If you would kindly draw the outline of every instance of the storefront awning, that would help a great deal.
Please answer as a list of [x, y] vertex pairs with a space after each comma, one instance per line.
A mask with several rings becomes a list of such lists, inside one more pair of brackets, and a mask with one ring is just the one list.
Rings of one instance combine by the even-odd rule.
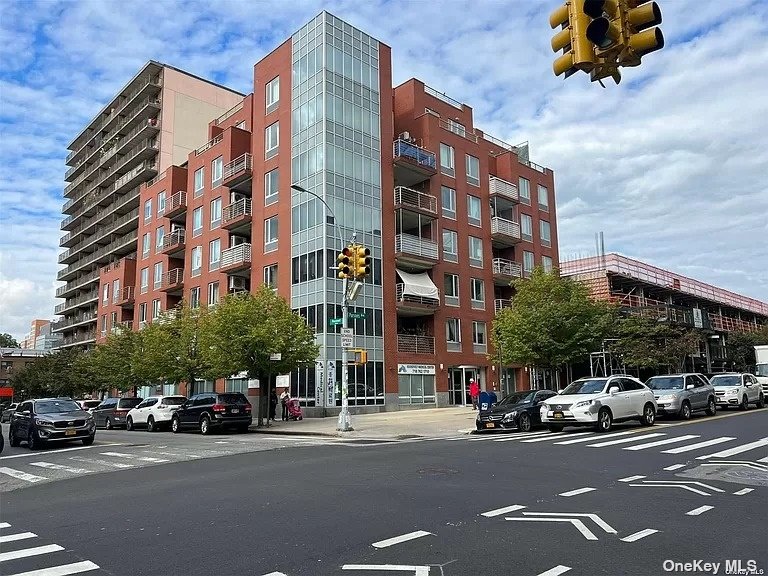
[[403, 295], [410, 295], [428, 298], [439, 299], [439, 291], [426, 272], [420, 273], [410, 273], [397, 269], [396, 270], [404, 284]]

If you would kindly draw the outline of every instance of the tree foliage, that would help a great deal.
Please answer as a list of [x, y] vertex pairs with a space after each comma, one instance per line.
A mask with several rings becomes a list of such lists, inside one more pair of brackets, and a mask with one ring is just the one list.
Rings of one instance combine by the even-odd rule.
[[94, 389], [102, 393], [115, 389], [121, 392], [131, 391], [135, 394], [138, 387], [144, 385], [148, 379], [148, 373], [143, 361], [143, 349], [144, 331], [136, 332], [129, 329], [123, 329], [110, 334], [106, 340], [89, 353], [88, 361], [93, 374]]
[[752, 368], [756, 362], [754, 346], [759, 345], [764, 345], [768, 344], [768, 324], [764, 324], [758, 332], [735, 332], [729, 333], [726, 337], [726, 350], [727, 360], [733, 363], [734, 369], [740, 371], [746, 371]]
[[20, 346], [19, 342], [8, 333], [2, 333], [0, 336], [0, 348], [19, 348]]
[[41, 357], [13, 375], [10, 380], [11, 385], [14, 389], [16, 395], [22, 398], [56, 397], [65, 396], [75, 398], [89, 392], [92, 387], [92, 372], [87, 354], [77, 349], [65, 349]]

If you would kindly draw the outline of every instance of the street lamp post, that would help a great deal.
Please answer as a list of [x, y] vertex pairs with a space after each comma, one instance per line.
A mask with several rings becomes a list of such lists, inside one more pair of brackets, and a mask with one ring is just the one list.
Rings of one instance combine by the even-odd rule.
[[[337, 430], [345, 432], [353, 430], [349, 411], [348, 400], [348, 352], [346, 347], [342, 347], [342, 371], [341, 410], [338, 419]], [[321, 202], [333, 219], [334, 224], [338, 238], [341, 242], [342, 251], [344, 247], [344, 239], [336, 217], [333, 211], [324, 199], [315, 193], [308, 190], [298, 185], [294, 184], [290, 187], [296, 191], [306, 193], [312, 196]], [[347, 277], [343, 278], [342, 311], [342, 329], [347, 328], [348, 320], [348, 300], [349, 281]], [[324, 381], [321, 385], [325, 385]]]

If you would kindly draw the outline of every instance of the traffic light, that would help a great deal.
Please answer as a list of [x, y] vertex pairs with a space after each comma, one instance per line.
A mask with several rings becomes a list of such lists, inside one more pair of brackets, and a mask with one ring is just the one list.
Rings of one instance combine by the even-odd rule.
[[338, 277], [341, 279], [349, 278], [353, 277], [353, 245], [349, 245], [340, 252], [337, 257], [337, 263]]
[[561, 27], [561, 30], [551, 39], [551, 46], [554, 53], [562, 50], [563, 54], [553, 62], [553, 71], [556, 76], [564, 74], [566, 78], [573, 74], [578, 70], [590, 71], [596, 62], [595, 50], [586, 35], [587, 28], [591, 20], [584, 10], [585, 0], [567, 0], [565, 4], [552, 12], [549, 19], [551, 28]]
[[353, 250], [354, 254], [354, 269], [353, 276], [358, 280], [362, 280], [371, 273], [371, 265], [370, 250], [361, 245], [355, 245]]
[[661, 29], [657, 27], [662, 21], [662, 15], [657, 3], [644, 0], [620, 0], [624, 7], [624, 12], [625, 33], [628, 53], [620, 64], [624, 66], [639, 66], [641, 57], [649, 53], [664, 48], [664, 39]]
[[353, 364], [358, 365], [364, 365], [367, 361], [367, 350], [363, 349], [353, 349]]
[[623, 10], [620, 4], [621, 0], [585, 0], [584, 7], [585, 13], [593, 19], [586, 28], [586, 38], [597, 47], [597, 55], [600, 56], [602, 52], [624, 44], [624, 27], [622, 21]]

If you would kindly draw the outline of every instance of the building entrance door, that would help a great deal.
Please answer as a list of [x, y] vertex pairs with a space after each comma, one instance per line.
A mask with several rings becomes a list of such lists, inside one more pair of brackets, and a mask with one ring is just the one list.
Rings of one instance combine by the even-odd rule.
[[474, 379], [479, 384], [477, 367], [454, 367], [449, 369], [449, 398], [452, 405], [468, 406], [472, 404], [471, 398], [469, 392], [470, 380]]

